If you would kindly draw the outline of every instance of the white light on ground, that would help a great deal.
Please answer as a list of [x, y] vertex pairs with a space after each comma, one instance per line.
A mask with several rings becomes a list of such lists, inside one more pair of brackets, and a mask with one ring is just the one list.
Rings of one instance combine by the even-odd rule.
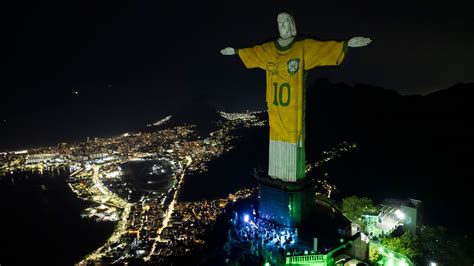
[[250, 215], [246, 214], [244, 216], [244, 222], [247, 222], [245, 223], [249, 222], [249, 216]]
[[430, 262], [430, 266], [437, 266], [437, 263], [433, 262]]

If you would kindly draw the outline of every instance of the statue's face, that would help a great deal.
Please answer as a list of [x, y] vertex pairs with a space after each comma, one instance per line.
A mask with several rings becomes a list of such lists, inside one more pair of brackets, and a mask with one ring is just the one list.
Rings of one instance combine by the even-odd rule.
[[278, 25], [280, 36], [281, 38], [286, 39], [292, 37], [292, 25], [291, 20], [289, 16], [285, 14], [279, 14], [277, 18]]

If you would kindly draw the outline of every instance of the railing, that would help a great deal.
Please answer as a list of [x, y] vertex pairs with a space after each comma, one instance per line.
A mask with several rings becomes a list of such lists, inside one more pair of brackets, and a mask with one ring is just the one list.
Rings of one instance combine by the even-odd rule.
[[287, 265], [288, 263], [305, 262], [324, 262], [325, 260], [325, 256], [323, 255], [298, 255], [294, 256], [286, 257], [286, 261]]

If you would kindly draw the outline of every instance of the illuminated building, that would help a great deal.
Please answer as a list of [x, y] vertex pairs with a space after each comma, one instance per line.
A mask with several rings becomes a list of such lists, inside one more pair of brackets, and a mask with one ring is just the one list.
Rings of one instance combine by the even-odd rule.
[[404, 201], [393, 199], [386, 199], [376, 207], [376, 211], [363, 214], [364, 223], [367, 233], [372, 237], [377, 237], [383, 235], [387, 235], [394, 231], [397, 227], [402, 226], [407, 230], [413, 234], [415, 234], [421, 223], [422, 202], [415, 199], [409, 199]]

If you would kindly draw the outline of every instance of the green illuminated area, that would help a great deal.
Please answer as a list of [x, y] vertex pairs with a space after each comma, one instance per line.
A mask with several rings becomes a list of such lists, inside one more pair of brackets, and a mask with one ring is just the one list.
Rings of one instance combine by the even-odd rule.
[[302, 205], [302, 194], [300, 193], [291, 193], [289, 196], [288, 213], [289, 211], [289, 219], [293, 221], [294, 224], [299, 224], [301, 223], [302, 215], [301, 209]]
[[[328, 253], [323, 255], [309, 254], [305, 254], [301, 255], [293, 256], [289, 253], [287, 253], [285, 265], [301, 265], [324, 266], [330, 266], [345, 265], [341, 260], [337, 260], [335, 255], [340, 251], [348, 248], [352, 243], [352, 241], [348, 241], [350, 242], [344, 244]], [[376, 262], [372, 262], [373, 265], [394, 266], [413, 266], [413, 263], [405, 256], [401, 254], [395, 252], [375, 242], [370, 241], [369, 246], [369, 255], [371, 259], [376, 259]]]
[[397, 253], [390, 249], [378, 243], [371, 241], [369, 247], [369, 258], [374, 265], [395, 266], [412, 266], [413, 264], [407, 256]]
[[[413, 217], [417, 211], [406, 214], [391, 204], [395, 203], [385, 201], [381, 204], [375, 207], [370, 199], [366, 198], [360, 198], [353, 196], [343, 200], [342, 209], [344, 215], [352, 221], [351, 229], [357, 228], [363, 232], [356, 232], [348, 239], [341, 238], [340, 244], [336, 247], [328, 251], [321, 253], [317, 253], [313, 250], [295, 255], [287, 251], [284, 265], [357, 265], [357, 263], [371, 263], [371, 265], [412, 266], [414, 262], [409, 258], [418, 256], [417, 241], [417, 237], [411, 233], [411, 227], [406, 227], [406, 231], [401, 237], [390, 237], [387, 235], [378, 241], [376, 236], [372, 241], [365, 232], [372, 232], [377, 229], [385, 234], [392, 232], [397, 226], [403, 226], [403, 221], [411, 221], [408, 216]], [[325, 202], [336, 210], [337, 206], [330, 201]], [[379, 223], [379, 218], [384, 221]], [[405, 211], [408, 208], [400, 208]], [[381, 217], [380, 213], [384, 213]]]

